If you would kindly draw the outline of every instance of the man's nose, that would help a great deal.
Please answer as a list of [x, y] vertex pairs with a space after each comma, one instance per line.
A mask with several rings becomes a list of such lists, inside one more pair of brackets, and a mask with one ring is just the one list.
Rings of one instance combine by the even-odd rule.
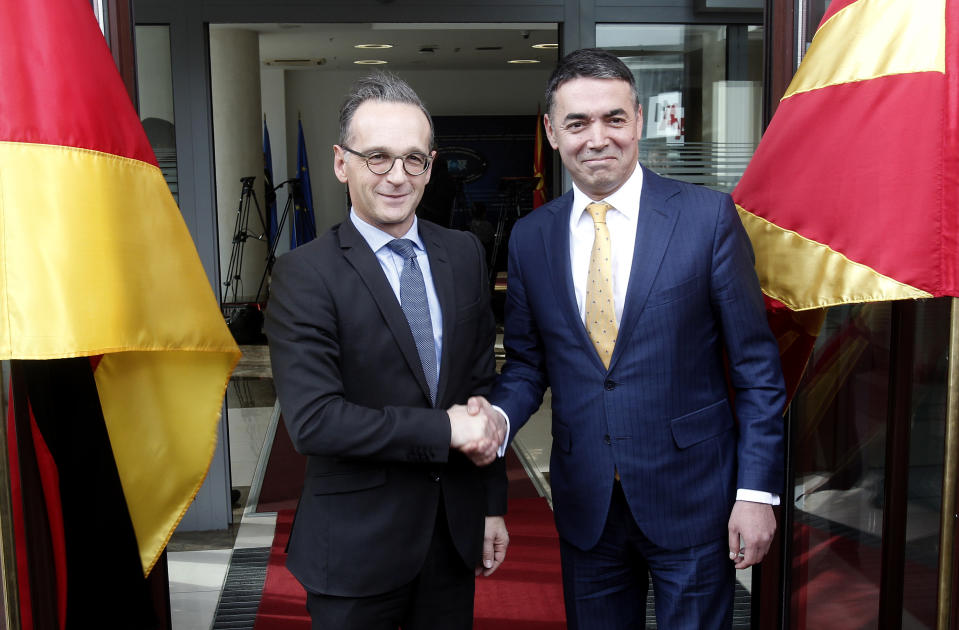
[[404, 159], [400, 156], [396, 156], [393, 161], [390, 168], [386, 173], [387, 180], [391, 182], [401, 182], [406, 179], [406, 174], [404, 166]]
[[602, 149], [608, 144], [608, 136], [604, 125], [600, 124], [591, 124], [587, 131], [587, 147], [591, 149]]

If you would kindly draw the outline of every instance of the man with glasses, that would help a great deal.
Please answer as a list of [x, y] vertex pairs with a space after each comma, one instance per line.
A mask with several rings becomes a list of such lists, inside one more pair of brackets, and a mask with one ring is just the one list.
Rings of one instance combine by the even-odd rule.
[[474, 236], [418, 220], [414, 213], [426, 185], [434, 156], [432, 120], [414, 90], [394, 75], [379, 73], [356, 82], [340, 111], [340, 142], [334, 146], [334, 173], [348, 188], [352, 204], [349, 218], [318, 239], [281, 257], [274, 268], [266, 322], [277, 392], [286, 425], [297, 451], [307, 456], [306, 479], [291, 534], [287, 566], [307, 590], [313, 629], [363, 630], [460, 629], [471, 628], [475, 575], [492, 573], [504, 559], [508, 540], [502, 516], [506, 507], [506, 472], [496, 449], [505, 437], [505, 427], [495, 415], [469, 415], [464, 405], [472, 395], [487, 393], [494, 376], [494, 322], [490, 309], [483, 248]]

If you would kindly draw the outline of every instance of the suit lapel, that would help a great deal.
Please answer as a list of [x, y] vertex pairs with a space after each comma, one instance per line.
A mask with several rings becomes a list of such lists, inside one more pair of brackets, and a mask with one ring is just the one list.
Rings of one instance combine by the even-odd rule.
[[418, 221], [420, 236], [426, 247], [432, 278], [442, 313], [442, 334], [443, 346], [441, 350], [436, 400], [438, 405], [443, 400], [449, 377], [451, 349], [449, 345], [454, 337], [454, 329], [456, 321], [453, 271], [447, 249], [436, 226], [424, 221]]
[[570, 213], [572, 209], [573, 194], [570, 190], [563, 196], [561, 204], [552, 211], [554, 215], [550, 224], [550, 233], [547, 238], [545, 251], [553, 254], [545, 256], [550, 268], [554, 293], [567, 320], [568, 329], [572, 331], [573, 337], [601, 370], [605, 371], [606, 369], [593, 346], [580, 315], [576, 299], [572, 276], [570, 256]]
[[366, 242], [349, 219], [341, 223], [338, 232], [343, 255], [357, 272], [376, 304], [401, 351], [410, 369], [429, 401], [429, 390], [409, 324], [396, 296], [385, 275], [379, 261]]
[[678, 218], [678, 209], [668, 207], [668, 199], [678, 193], [678, 189], [667, 181], [643, 167], [643, 183], [637, 225], [637, 232], [629, 281], [616, 344], [611, 360], [610, 369], [614, 367], [623, 350], [627, 346], [646, 303], [652, 286], [661, 266]]

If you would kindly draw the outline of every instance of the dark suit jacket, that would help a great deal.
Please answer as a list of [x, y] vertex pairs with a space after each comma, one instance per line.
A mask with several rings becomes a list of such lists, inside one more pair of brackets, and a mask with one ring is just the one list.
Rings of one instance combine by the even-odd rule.
[[436, 405], [433, 409], [411, 331], [397, 299], [374, 253], [349, 219], [321, 237], [279, 258], [274, 269], [266, 322], [277, 394], [296, 451], [308, 456], [305, 483], [291, 535], [287, 567], [310, 592], [357, 597], [385, 592], [411, 581], [420, 570], [428, 548], [441, 495], [455, 546], [469, 567], [480, 561], [485, 515], [505, 514], [505, 471], [502, 460], [481, 470], [450, 446], [450, 425], [445, 409], [477, 393], [486, 394], [494, 376], [494, 328], [481, 246], [474, 236], [420, 221], [418, 230], [425, 245], [443, 316], [443, 344]]
[[[558, 533], [578, 548], [589, 549], [598, 542], [608, 510], [615, 467], [636, 522], [653, 542], [668, 549], [684, 548], [724, 537], [737, 487], [781, 494], [784, 391], [776, 341], [768, 328], [750, 245], [729, 195], [664, 178], [644, 169], [635, 251], [617, 342], [607, 372], [590, 342], [575, 302], [569, 258], [569, 220], [572, 192], [532, 212], [515, 224], [510, 241], [505, 330], [507, 362], [490, 398], [509, 414], [513, 436], [537, 407], [547, 386], [552, 386], [553, 438], [550, 473]], [[724, 367], [724, 351], [728, 356], [728, 376], [734, 393], [735, 413]]]

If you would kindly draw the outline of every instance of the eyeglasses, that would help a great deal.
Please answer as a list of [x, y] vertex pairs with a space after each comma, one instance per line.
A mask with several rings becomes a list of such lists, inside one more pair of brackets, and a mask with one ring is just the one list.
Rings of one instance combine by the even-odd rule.
[[395, 156], [381, 151], [376, 151], [366, 154], [356, 151], [345, 146], [340, 146], [343, 150], [362, 158], [371, 172], [377, 175], [382, 175], [391, 171], [397, 159], [402, 160], [404, 172], [412, 176], [422, 175], [430, 166], [432, 159], [429, 155], [419, 152], [412, 152], [406, 155], [399, 155]]

